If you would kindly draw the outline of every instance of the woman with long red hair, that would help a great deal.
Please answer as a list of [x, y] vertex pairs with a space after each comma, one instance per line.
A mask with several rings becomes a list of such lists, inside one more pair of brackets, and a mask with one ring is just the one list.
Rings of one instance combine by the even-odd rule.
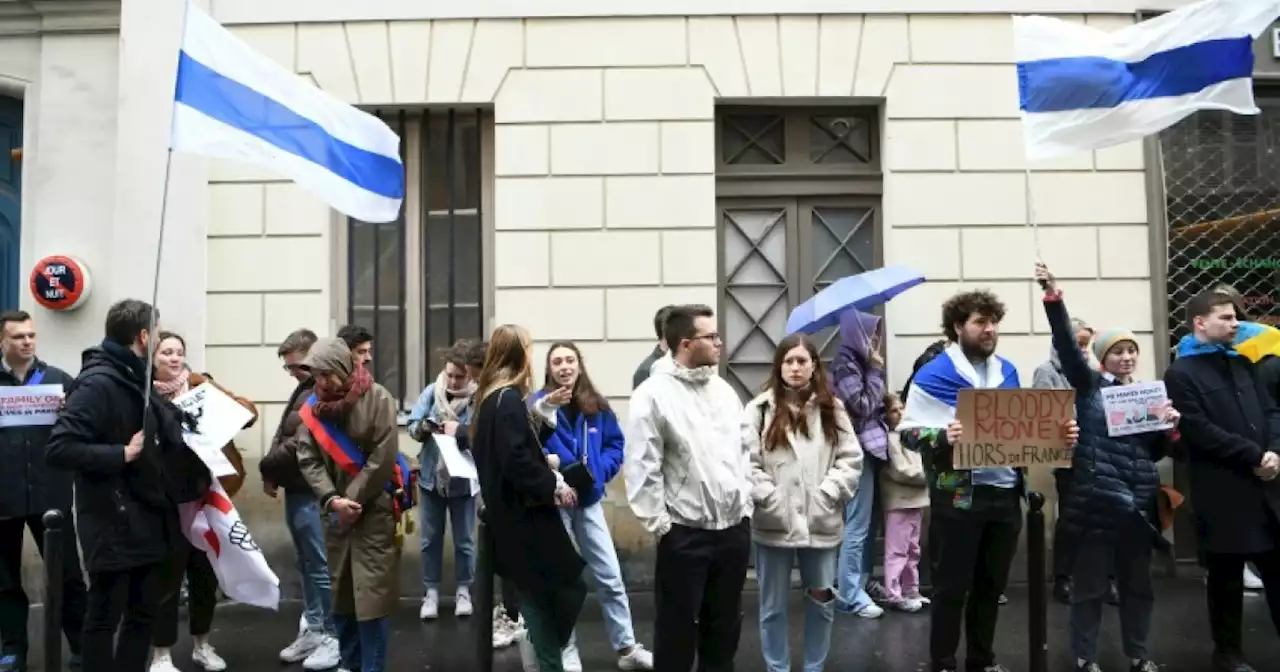
[[796, 333], [779, 343], [765, 391], [746, 405], [742, 425], [743, 441], [751, 456], [754, 511], [752, 526], [759, 593], [762, 652], [769, 670], [789, 670], [787, 609], [792, 567], [798, 563], [805, 594], [804, 667], [807, 672], [822, 670], [829, 649], [836, 597], [834, 589], [839, 551], [843, 536], [845, 503], [855, 494], [862, 467], [863, 453], [844, 406], [833, 397], [816, 345], [806, 335]]

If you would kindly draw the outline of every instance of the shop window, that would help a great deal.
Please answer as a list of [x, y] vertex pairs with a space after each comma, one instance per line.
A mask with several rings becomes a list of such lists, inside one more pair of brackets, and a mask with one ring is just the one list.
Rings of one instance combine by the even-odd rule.
[[492, 124], [489, 112], [472, 109], [448, 109], [413, 115], [403, 112], [380, 115], [400, 134], [407, 175], [408, 194], [399, 220], [381, 225], [350, 219], [340, 233], [339, 248], [346, 253], [345, 303], [341, 312], [345, 321], [367, 327], [375, 336], [374, 377], [398, 398], [403, 412], [411, 408], [422, 388], [435, 379], [440, 367], [438, 352], [459, 339], [483, 339], [485, 324], [485, 248], [490, 221], [492, 181]]
[[1199, 112], [1160, 134], [1159, 140], [1163, 169], [1168, 260], [1166, 277], [1167, 305], [1168, 361], [1178, 340], [1187, 333], [1184, 308], [1195, 294], [1228, 283], [1243, 295], [1246, 312], [1255, 321], [1280, 325], [1280, 309], [1275, 288], [1280, 277], [1280, 152], [1280, 100], [1258, 96], [1261, 115], [1243, 116], [1213, 111]]

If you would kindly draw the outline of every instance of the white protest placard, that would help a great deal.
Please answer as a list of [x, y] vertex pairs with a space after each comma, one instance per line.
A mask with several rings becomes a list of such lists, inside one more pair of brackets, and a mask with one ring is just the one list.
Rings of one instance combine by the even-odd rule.
[[1172, 429], [1173, 425], [1163, 420], [1163, 410], [1168, 401], [1166, 388], [1162, 380], [1125, 385], [1104, 387], [1101, 390], [1109, 437], [1119, 437], [1148, 432]]
[[436, 433], [432, 435], [446, 469], [452, 478], [463, 478], [478, 482], [478, 472], [472, 457], [469, 453], [463, 453], [459, 447], [455, 438], [449, 435]]
[[62, 386], [55, 384], [48, 385], [14, 386], [0, 387], [0, 429], [14, 427], [41, 426], [49, 426], [55, 423], [64, 394]]
[[205, 382], [175, 399], [174, 404], [195, 419], [196, 431], [191, 431], [184, 427], [183, 437], [185, 442], [205, 463], [215, 477], [236, 475], [234, 467], [222, 453], [222, 448], [234, 438], [252, 418], [253, 414], [212, 384]]

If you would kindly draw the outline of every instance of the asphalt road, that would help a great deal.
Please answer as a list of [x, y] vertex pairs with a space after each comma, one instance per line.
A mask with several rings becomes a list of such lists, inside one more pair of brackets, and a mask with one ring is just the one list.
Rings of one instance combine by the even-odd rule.
[[[838, 614], [827, 669], [866, 672], [927, 672], [928, 615], [922, 614], [890, 613], [876, 622]], [[1157, 603], [1150, 647], [1163, 672], [1204, 672], [1209, 666], [1210, 651], [1203, 585], [1199, 579], [1161, 580], [1157, 585]], [[285, 602], [279, 614], [238, 605], [222, 605], [215, 620], [212, 643], [229, 664], [229, 672], [273, 672], [301, 670], [301, 666], [282, 666], [276, 653], [289, 642], [297, 627], [300, 604]], [[442, 605], [442, 618], [427, 625], [417, 620], [417, 602], [405, 601], [393, 620], [390, 672], [431, 671], [470, 672], [476, 669], [472, 646], [473, 628], [467, 620], [451, 617], [449, 604]], [[996, 647], [1003, 663], [1016, 672], [1028, 670], [1026, 587], [1013, 587], [1009, 592], [1010, 604], [1004, 607]], [[1262, 596], [1246, 596], [1246, 649], [1258, 670], [1280, 670], [1280, 637], [1270, 622]], [[605, 638], [597, 605], [589, 601], [581, 619], [578, 640], [586, 672], [600, 672], [617, 669]], [[1076, 669], [1067, 648], [1067, 606], [1049, 605], [1050, 672], [1065, 672]], [[765, 672], [760, 652], [755, 595], [746, 598], [747, 615], [737, 662], [737, 672]], [[1119, 647], [1119, 632], [1115, 609], [1109, 608], [1104, 627], [1100, 662], [1104, 670], [1122, 672], [1129, 667]], [[631, 598], [640, 642], [652, 643], [653, 596], [639, 593]], [[518, 655], [513, 647], [496, 653], [495, 672], [520, 672]], [[184, 672], [197, 670], [190, 660], [190, 639], [184, 635], [174, 651], [177, 664]], [[801, 594], [797, 591], [792, 607], [793, 655], [799, 655]], [[31, 670], [43, 669], [40, 651], [33, 651]], [[38, 628], [39, 614], [32, 614], [33, 628]], [[40, 642], [38, 632], [33, 632], [32, 642]]]

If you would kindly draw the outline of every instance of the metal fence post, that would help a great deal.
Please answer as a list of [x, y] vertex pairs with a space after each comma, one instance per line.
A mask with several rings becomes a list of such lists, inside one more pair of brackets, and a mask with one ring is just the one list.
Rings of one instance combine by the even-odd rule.
[[1040, 492], [1030, 491], [1027, 496], [1029, 507], [1026, 516], [1028, 577], [1029, 593], [1028, 607], [1029, 641], [1029, 672], [1048, 672], [1047, 615], [1048, 591], [1046, 581], [1046, 537], [1044, 508], [1045, 498]]
[[493, 646], [493, 615], [495, 599], [493, 564], [493, 546], [489, 529], [483, 520], [483, 512], [477, 530], [477, 566], [476, 570], [477, 586], [476, 604], [477, 608], [475, 616], [477, 668], [478, 672], [492, 672], [494, 655]]
[[61, 611], [63, 599], [64, 575], [63, 571], [64, 555], [63, 535], [64, 516], [60, 511], [54, 509], [46, 512], [41, 519], [44, 525], [43, 544], [43, 557], [45, 580], [45, 591], [43, 627], [44, 669], [55, 671], [62, 669], [62, 624]]

